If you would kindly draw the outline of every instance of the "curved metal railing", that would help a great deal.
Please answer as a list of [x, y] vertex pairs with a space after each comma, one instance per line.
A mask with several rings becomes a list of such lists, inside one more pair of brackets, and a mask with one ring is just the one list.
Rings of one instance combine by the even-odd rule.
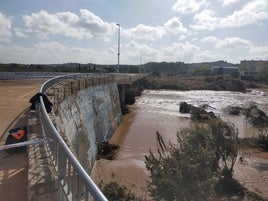
[[[40, 97], [40, 101], [41, 105], [40, 109], [41, 113], [41, 122], [44, 134], [46, 139], [45, 142], [46, 145], [57, 174], [58, 180], [60, 185], [59, 200], [83, 200], [87, 201], [92, 199], [100, 201], [106, 201], [107, 199], [93, 181], [70, 150], [54, 126], [47, 113], [42, 97]], [[98, 76], [95, 74], [70, 74], [70, 75], [53, 78], [45, 82], [41, 88], [40, 92], [44, 93], [51, 87], [55, 84], [68, 79], [79, 79], [87, 77]]]

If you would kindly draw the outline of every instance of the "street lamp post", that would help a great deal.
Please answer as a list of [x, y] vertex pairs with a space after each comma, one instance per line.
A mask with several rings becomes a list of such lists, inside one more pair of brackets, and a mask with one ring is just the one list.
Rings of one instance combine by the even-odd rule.
[[120, 58], [120, 24], [116, 24], [118, 27], [118, 55], [117, 53], [118, 57], [118, 65], [117, 68], [118, 66], [117, 72], [119, 73]]

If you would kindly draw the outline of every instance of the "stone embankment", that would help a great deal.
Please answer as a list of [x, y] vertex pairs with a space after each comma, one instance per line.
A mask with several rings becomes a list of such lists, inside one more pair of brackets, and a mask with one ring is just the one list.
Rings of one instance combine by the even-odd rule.
[[[127, 81], [120, 84], [120, 80], [116, 82], [114, 76], [99, 76], [94, 77], [89, 77], [74, 79], [70, 79], [57, 83], [52, 87], [47, 90], [46, 94], [53, 105], [50, 117], [54, 125], [65, 141], [87, 172], [90, 174], [91, 170], [96, 159], [98, 144], [109, 140], [122, 121], [122, 116], [121, 109], [122, 105], [129, 104], [139, 90], [138, 82], [134, 81], [138, 78], [132, 79], [128, 78]], [[29, 181], [29, 201], [54, 200], [58, 195], [58, 184], [56, 174], [47, 155], [46, 148], [43, 144], [38, 144], [29, 149], [29, 173], [28, 177]], [[29, 122], [29, 135], [30, 139], [43, 138], [39, 113], [35, 112], [30, 115]]]
[[[56, 84], [48, 90], [46, 94], [53, 105], [50, 115], [53, 123], [69, 147], [88, 171], [90, 171], [91, 166], [94, 162], [94, 158], [96, 154], [97, 141], [95, 136], [107, 135], [107, 139], [111, 135], [121, 122], [121, 114], [117, 86], [112, 76], [102, 76], [100, 77], [91, 77], [65, 80]], [[46, 148], [43, 144], [38, 144], [30, 147], [28, 151], [29, 163], [29, 169], [28, 180], [29, 184], [28, 188], [29, 200], [56, 200], [58, 187], [55, 173], [52, 165], [47, 155]], [[31, 113], [29, 117], [28, 127], [30, 140], [43, 138], [39, 112], [37, 110], [35, 113]], [[101, 130], [110, 127], [109, 133], [105, 133]], [[108, 127], [108, 119], [104, 120], [101, 119], [108, 116], [110, 121]], [[105, 122], [101, 126], [100, 122]], [[111, 100], [114, 100], [113, 105]], [[104, 140], [101, 137], [100, 141]]]

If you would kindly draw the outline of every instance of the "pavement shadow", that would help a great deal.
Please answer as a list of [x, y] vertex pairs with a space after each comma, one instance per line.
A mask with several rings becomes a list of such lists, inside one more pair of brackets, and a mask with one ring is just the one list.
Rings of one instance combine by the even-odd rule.
[[[28, 201], [27, 191], [28, 181], [28, 163], [27, 152], [17, 153], [10, 154], [5, 151], [0, 151], [0, 190], [1, 200], [16, 201]], [[1, 137], [1, 144], [5, 144], [4, 143], [9, 133], [7, 132], [11, 129], [19, 127], [27, 126], [28, 122], [28, 115], [30, 111], [28, 107], [19, 115], [13, 120], [5, 130], [4, 134]]]
[[10, 129], [22, 126], [27, 126], [28, 122], [28, 115], [30, 111], [30, 107], [28, 107], [20, 113], [6, 128], [3, 133], [3, 134], [0, 135], [0, 142], [1, 142], [0, 144], [5, 144], [2, 142], [5, 142], [7, 135], [8, 137], [8, 132]]

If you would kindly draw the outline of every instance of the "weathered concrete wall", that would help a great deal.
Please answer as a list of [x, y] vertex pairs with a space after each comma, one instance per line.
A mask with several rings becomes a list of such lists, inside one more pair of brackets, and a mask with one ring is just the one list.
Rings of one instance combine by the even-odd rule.
[[[133, 100], [133, 95], [137, 94], [138, 84], [134, 83], [135, 79], [130, 79], [116, 80], [114, 76], [99, 75], [101, 76], [74, 78], [62, 81], [57, 83], [46, 91], [46, 94], [53, 105], [51, 113], [49, 114], [52, 121], [69, 147], [76, 155], [82, 165], [90, 174], [96, 155], [98, 142], [109, 140], [121, 122], [122, 118], [120, 104], [120, 100], [124, 105], [134, 101], [129, 101], [128, 99]], [[45, 144], [39, 144], [28, 149], [29, 164], [28, 179], [28, 190], [29, 200], [34, 201], [47, 201], [58, 200], [60, 186], [57, 179], [57, 175], [51, 162]], [[44, 137], [42, 132], [39, 111], [29, 116], [28, 134], [29, 140], [39, 139]], [[117, 84], [119, 86], [119, 93]]]
[[[54, 120], [57, 129], [61, 135], [66, 137], [83, 167], [89, 172], [90, 172], [95, 160], [97, 152], [97, 147], [99, 142], [105, 141], [109, 140], [122, 121], [122, 117], [118, 91], [116, 82], [111, 82], [93, 86], [81, 90], [77, 90], [76, 93], [73, 93], [73, 87], [69, 86], [69, 93], [67, 89], [61, 91], [59, 87], [59, 103], [56, 109]], [[65, 93], [64, 98], [61, 98], [63, 93]]]

